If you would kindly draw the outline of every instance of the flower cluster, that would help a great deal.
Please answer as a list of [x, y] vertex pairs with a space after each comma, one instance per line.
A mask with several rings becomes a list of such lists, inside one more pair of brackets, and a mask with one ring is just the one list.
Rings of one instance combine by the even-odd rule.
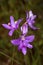
[[[18, 39], [15, 39], [11, 40], [11, 43], [14, 45], [18, 46], [18, 50], [21, 50], [24, 55], [26, 55], [27, 51], [27, 48], [31, 48], [29, 49], [33, 48], [33, 45], [29, 44], [32, 42], [33, 42], [33, 41], [35, 37], [34, 35], [26, 36], [26, 35], [28, 32], [28, 27], [29, 27], [34, 30], [40, 29], [34, 26], [35, 20], [34, 20], [36, 17], [37, 16], [33, 14], [32, 11], [28, 11], [30, 12], [26, 12], [26, 21], [20, 28], [20, 29], [22, 33]], [[14, 22], [14, 20], [13, 16], [10, 16], [10, 23], [6, 24], [2, 24], [3, 27], [9, 30], [9, 34], [8, 32], [9, 36], [12, 36], [14, 31], [18, 29], [19, 28], [19, 24], [22, 22], [23, 18], [19, 19], [18, 20]]]

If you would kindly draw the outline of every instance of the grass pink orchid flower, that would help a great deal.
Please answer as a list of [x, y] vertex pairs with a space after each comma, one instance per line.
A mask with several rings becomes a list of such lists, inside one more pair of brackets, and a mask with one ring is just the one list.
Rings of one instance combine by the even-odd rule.
[[20, 19], [14, 22], [14, 20], [13, 16], [10, 16], [10, 23], [6, 24], [2, 24], [3, 27], [9, 30], [10, 30], [8, 34], [10, 35], [8, 36], [12, 36], [13, 32], [17, 29], [18, 29], [20, 22], [21, 24], [22, 19]]
[[28, 24], [28, 26], [34, 30], [40, 29], [34, 26], [35, 21], [34, 20], [36, 17], [37, 16], [33, 14], [32, 11], [30, 11], [26, 13], [26, 21]]
[[18, 46], [18, 49], [21, 50], [24, 55], [26, 55], [27, 51], [27, 48], [31, 48], [29, 49], [34, 48], [32, 47], [34, 46], [29, 43], [33, 42], [35, 36], [33, 35], [28, 36], [26, 37], [22, 35], [22, 36], [19, 37], [21, 38], [11, 40], [11, 43], [14, 45]]
[[27, 23], [24, 23], [21, 27], [21, 31], [23, 35], [26, 35], [28, 32], [28, 27]]

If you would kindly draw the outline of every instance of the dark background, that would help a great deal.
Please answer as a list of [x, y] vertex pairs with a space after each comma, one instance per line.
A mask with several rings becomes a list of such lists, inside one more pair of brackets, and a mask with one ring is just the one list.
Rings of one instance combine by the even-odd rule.
[[[0, 0], [0, 65], [43, 65], [43, 0]], [[27, 49], [27, 53], [25, 57], [22, 53], [23, 52], [19, 52], [16, 46], [13, 46], [10, 42], [11, 39], [18, 38], [19, 36], [19, 34], [15, 31], [12, 37], [8, 36], [8, 30], [7, 30], [2, 27], [2, 23], [8, 23], [10, 20], [10, 18], [9, 18], [11, 15], [14, 16], [15, 20], [19, 19], [20, 18], [24, 18], [23, 22], [25, 22], [26, 18], [25, 20], [26, 16], [26, 11], [30, 11], [28, 10], [32, 10], [34, 14], [38, 15], [37, 16], [36, 20], [34, 21], [36, 21], [35, 26], [40, 28], [40, 30], [34, 31], [30, 29], [29, 30], [28, 35], [34, 34], [35, 35], [35, 39], [33, 43], [32, 43], [34, 47], [32, 48], [34, 49]]]

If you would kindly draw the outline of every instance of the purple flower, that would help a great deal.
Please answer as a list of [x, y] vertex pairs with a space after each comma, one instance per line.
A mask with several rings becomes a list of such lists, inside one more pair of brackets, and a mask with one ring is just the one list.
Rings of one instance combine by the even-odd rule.
[[2, 24], [3, 27], [9, 30], [10, 30], [8, 34], [10, 35], [8, 36], [12, 36], [13, 32], [17, 29], [18, 29], [19, 25], [22, 20], [23, 19], [20, 19], [14, 22], [14, 20], [13, 16], [10, 16], [10, 23], [6, 24]]
[[32, 11], [30, 11], [26, 13], [26, 22], [28, 23], [29, 27], [33, 29], [34, 30], [40, 29], [34, 26], [35, 21], [34, 20], [36, 17], [37, 16], [33, 14]]
[[21, 31], [23, 35], [26, 35], [28, 31], [28, 27], [27, 23], [24, 23], [21, 27]]
[[26, 55], [27, 51], [27, 48], [33, 48], [33, 46], [29, 43], [32, 42], [33, 42], [35, 36], [33, 35], [27, 36], [26, 38], [23, 34], [21, 37], [20, 35], [20, 38], [13, 40], [15, 39], [11, 40], [11, 42], [12, 44], [18, 46], [18, 50], [21, 50], [24, 55]]

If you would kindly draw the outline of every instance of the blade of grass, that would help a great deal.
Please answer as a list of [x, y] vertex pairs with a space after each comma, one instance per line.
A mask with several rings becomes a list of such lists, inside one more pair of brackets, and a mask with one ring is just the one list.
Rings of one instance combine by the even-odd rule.
[[1, 54], [12, 60], [18, 64], [21, 65], [21, 63], [11, 57], [0, 51], [0, 55]]

